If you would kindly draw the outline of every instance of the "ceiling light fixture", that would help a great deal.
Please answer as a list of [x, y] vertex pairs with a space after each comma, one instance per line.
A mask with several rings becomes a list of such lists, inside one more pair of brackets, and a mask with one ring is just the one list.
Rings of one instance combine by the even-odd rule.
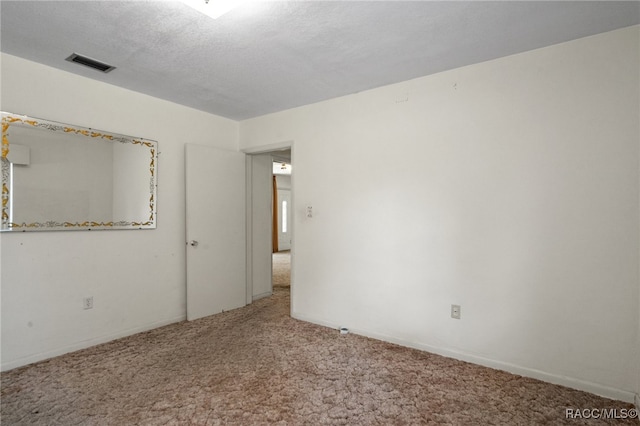
[[241, 5], [245, 0], [178, 0], [182, 3], [214, 19], [216, 19]]
[[273, 174], [276, 175], [291, 175], [292, 171], [292, 167], [291, 164], [283, 162], [278, 161], [274, 161], [272, 165], [273, 167]]

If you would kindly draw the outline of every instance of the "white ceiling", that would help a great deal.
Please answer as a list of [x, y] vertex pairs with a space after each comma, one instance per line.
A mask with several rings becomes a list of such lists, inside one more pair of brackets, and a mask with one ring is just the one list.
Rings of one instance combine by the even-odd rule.
[[[232, 119], [240, 120], [361, 91], [458, 67], [640, 23], [640, 2], [510, 1], [505, 2], [453, 1], [265, 1], [248, 3], [215, 21], [180, 3], [171, 1], [2, 1], [0, 5], [1, 50], [6, 53]], [[117, 69], [107, 74], [66, 61], [67, 56], [75, 52], [115, 65]]]

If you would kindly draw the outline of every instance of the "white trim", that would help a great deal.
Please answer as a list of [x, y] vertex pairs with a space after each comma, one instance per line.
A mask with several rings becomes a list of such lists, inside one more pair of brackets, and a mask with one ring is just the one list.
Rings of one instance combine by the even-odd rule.
[[7, 371], [16, 368], [62, 355], [91, 347], [140, 333], [156, 329], [168, 325], [180, 322], [186, 320], [186, 314], [177, 317], [152, 323], [142, 326], [129, 329], [112, 334], [90, 339], [50, 351], [40, 353], [17, 359], [1, 365], [0, 371]]
[[554, 384], [560, 385], [594, 394], [608, 398], [630, 403], [635, 403], [638, 407], [639, 397], [632, 392], [622, 390], [595, 383], [558, 375], [505, 362], [486, 358], [467, 353], [404, 340], [378, 333], [360, 329], [355, 329], [343, 324], [339, 325], [298, 314], [293, 312], [292, 317], [296, 319], [335, 329], [337, 333], [341, 326], [348, 327], [350, 333], [364, 336], [435, 354], [492, 368]]
[[246, 290], [245, 301], [246, 305], [252, 304], [253, 284], [253, 222], [252, 218], [253, 208], [253, 200], [252, 196], [253, 192], [252, 178], [253, 174], [253, 157], [250, 155], [245, 155], [245, 200], [246, 240], [245, 244], [246, 256]]
[[[290, 259], [290, 298], [289, 296], [290, 304], [290, 315], [293, 317], [295, 306], [294, 301], [295, 291], [297, 287], [295, 284], [296, 280], [295, 277], [296, 275], [294, 265], [295, 265], [296, 251], [295, 249], [296, 245], [295, 240], [297, 235], [296, 220], [296, 197], [295, 186], [297, 172], [291, 173], [291, 207], [290, 211], [291, 217], [291, 230]], [[290, 144], [291, 156], [291, 164], [295, 164], [295, 157], [296, 149], [292, 140]]]
[[287, 140], [289, 141], [284, 141], [270, 144], [262, 145], [255, 147], [241, 149], [241, 152], [248, 154], [254, 154], [271, 153], [272, 151], [285, 150], [293, 147], [293, 140]]

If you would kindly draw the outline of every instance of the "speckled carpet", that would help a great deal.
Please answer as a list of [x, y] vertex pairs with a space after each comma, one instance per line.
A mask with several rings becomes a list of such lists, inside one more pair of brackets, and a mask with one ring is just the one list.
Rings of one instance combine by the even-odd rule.
[[[603, 422], [566, 419], [566, 409], [633, 408], [629, 404], [383, 342], [295, 320], [289, 317], [289, 289], [276, 287], [273, 296], [258, 300], [250, 306], [192, 322], [181, 322], [0, 374], [2, 425], [264, 425], [271, 424], [294, 425], [342, 424], [355, 425], [403, 425], [434, 424], [466, 425], [599, 424]], [[630, 420], [610, 420], [611, 424], [638, 424]]]
[[290, 286], [290, 270], [291, 256], [290, 251], [280, 251], [272, 254], [272, 283], [274, 287], [286, 287]]

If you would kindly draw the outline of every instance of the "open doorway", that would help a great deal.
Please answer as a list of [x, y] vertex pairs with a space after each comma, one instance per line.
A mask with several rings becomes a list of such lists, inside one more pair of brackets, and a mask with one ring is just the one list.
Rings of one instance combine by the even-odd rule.
[[272, 154], [273, 185], [272, 206], [272, 284], [273, 288], [289, 288], [291, 283], [290, 281], [291, 273], [291, 251], [292, 231], [291, 220], [292, 216], [291, 211], [292, 204], [291, 199], [291, 175], [292, 171], [291, 160], [291, 150], [286, 150], [277, 152]]
[[[247, 151], [247, 189], [246, 193], [247, 219], [246, 225], [247, 233], [247, 304], [262, 298], [271, 296], [275, 293], [284, 291], [288, 294], [295, 288], [295, 278], [292, 273], [292, 265], [295, 265], [295, 245], [293, 235], [295, 222], [293, 181], [291, 172], [292, 145], [283, 143], [263, 150]], [[287, 304], [290, 298], [286, 296]]]
[[274, 288], [290, 288], [291, 256], [290, 250], [277, 252], [272, 254], [272, 282]]

